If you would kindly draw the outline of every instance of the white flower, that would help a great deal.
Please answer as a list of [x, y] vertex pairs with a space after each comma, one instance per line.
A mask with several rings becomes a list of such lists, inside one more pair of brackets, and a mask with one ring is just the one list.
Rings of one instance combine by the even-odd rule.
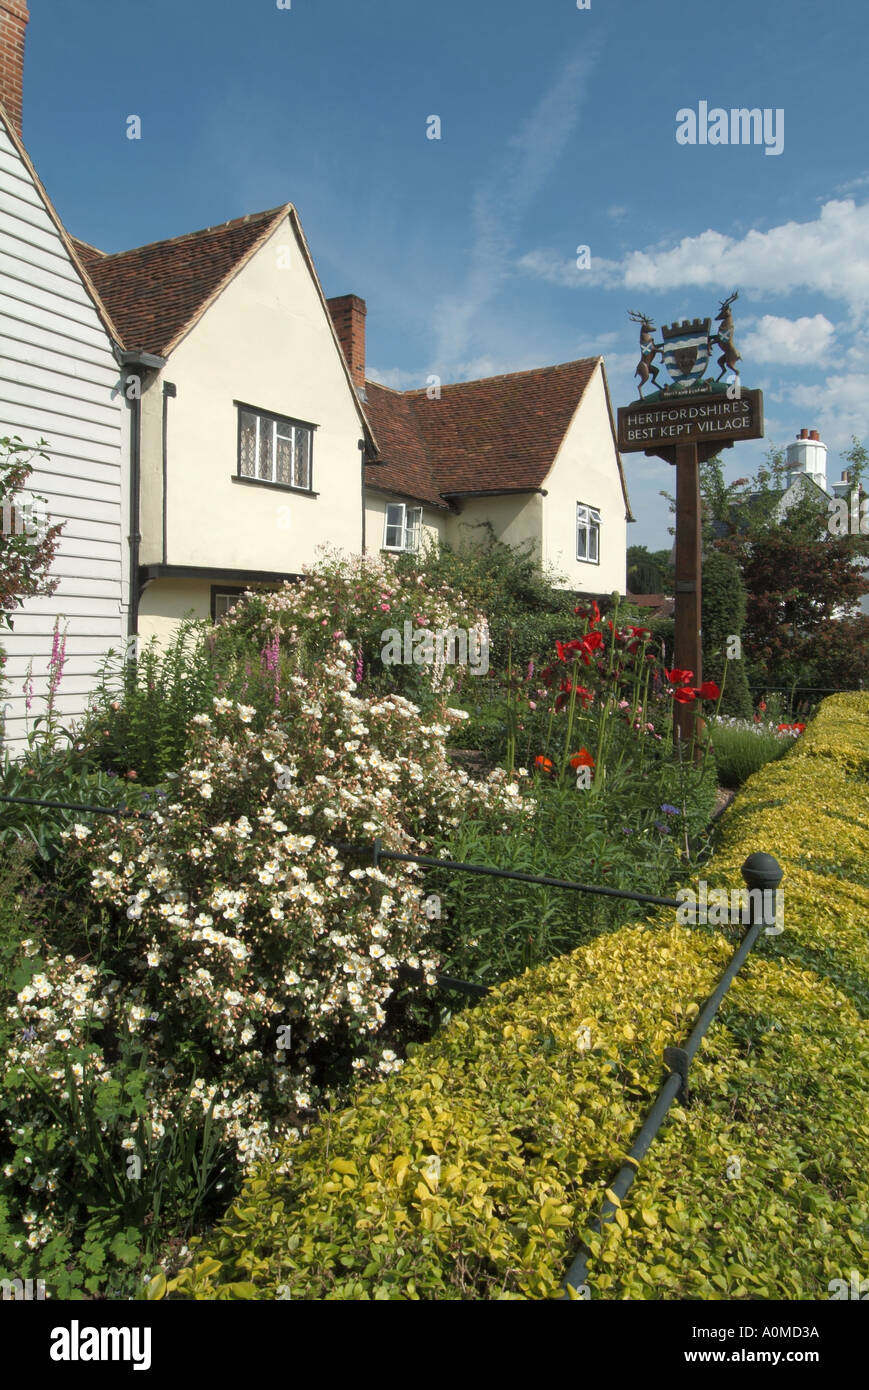
[[206, 799], [210, 799], [213, 794], [213, 786], [209, 783], [204, 783], [199, 789], [200, 796]]
[[159, 951], [148, 951], [146, 957], [147, 963], [149, 967], [155, 967], [159, 965], [161, 961], [161, 956]]
[[205, 714], [198, 714], [193, 717], [191, 722], [196, 725], [203, 726], [210, 725], [211, 721], [209, 716]]
[[87, 839], [91, 832], [90, 828], [80, 823], [75, 823], [73, 827], [73, 832], [77, 839], [81, 841]]
[[245, 724], [249, 724], [253, 718], [256, 712], [255, 707], [251, 707], [240, 704], [237, 707], [240, 720]]

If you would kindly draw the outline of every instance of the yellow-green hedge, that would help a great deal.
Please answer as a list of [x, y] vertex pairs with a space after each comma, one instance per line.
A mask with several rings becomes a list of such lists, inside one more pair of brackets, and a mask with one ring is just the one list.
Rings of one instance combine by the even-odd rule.
[[[685, 1037], [700, 1006], [717, 981], [735, 943], [721, 932], [680, 927], [664, 912], [505, 984], [484, 1004], [457, 1018], [389, 1080], [362, 1093], [354, 1105], [323, 1120], [283, 1167], [256, 1173], [217, 1229], [169, 1288], [174, 1296], [203, 1298], [386, 1299], [535, 1299], [557, 1297], [563, 1274], [663, 1079], [662, 1048]], [[828, 1298], [828, 1282], [864, 1265], [869, 1208], [869, 1132], [864, 1095], [869, 1049], [857, 1005], [865, 996], [867, 907], [869, 695], [830, 699], [788, 757], [754, 776], [727, 815], [711, 881], [740, 885], [739, 866], [752, 850], [769, 849], [785, 867], [785, 934], [762, 940], [736, 980], [692, 1067], [693, 1104], [673, 1106], [616, 1222], [591, 1243], [588, 1280], [592, 1298]], [[841, 863], [856, 881], [829, 875]], [[158, 1275], [150, 1294], [160, 1297], [166, 1284]]]

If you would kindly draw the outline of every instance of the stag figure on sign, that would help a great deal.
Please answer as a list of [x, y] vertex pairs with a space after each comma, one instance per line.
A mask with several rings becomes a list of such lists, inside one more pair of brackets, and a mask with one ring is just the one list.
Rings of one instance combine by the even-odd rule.
[[718, 359], [718, 365], [721, 370], [717, 379], [719, 382], [728, 370], [732, 371], [736, 376], [740, 375], [737, 363], [743, 359], [736, 349], [734, 338], [734, 324], [730, 306], [738, 297], [738, 290], [728, 298], [721, 302], [719, 312], [715, 317], [720, 326], [718, 333], [710, 338], [710, 345], [717, 344], [724, 349]]
[[632, 322], [640, 324], [640, 343], [641, 357], [634, 375], [640, 378], [638, 390], [638, 395], [642, 399], [642, 388], [651, 377], [654, 387], [658, 385], [659, 368], [654, 365], [654, 359], [661, 350], [663, 345], [654, 343], [655, 324], [648, 317], [634, 311], [629, 311], [629, 316]]

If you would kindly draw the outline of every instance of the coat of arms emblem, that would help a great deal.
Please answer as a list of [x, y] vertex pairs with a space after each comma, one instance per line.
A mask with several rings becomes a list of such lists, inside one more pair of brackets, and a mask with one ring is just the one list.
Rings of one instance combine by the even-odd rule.
[[[634, 374], [640, 378], [638, 394], [643, 399], [643, 386], [651, 379], [660, 396], [698, 391], [727, 390], [717, 385], [728, 371], [739, 377], [738, 363], [741, 359], [734, 342], [734, 325], [730, 307], [739, 294], [735, 293], [721, 303], [716, 319], [719, 325], [719, 332], [711, 334], [711, 318], [688, 320], [661, 327], [662, 343], [654, 342], [655, 326], [649, 317], [630, 310], [631, 320], [641, 325], [640, 341], [641, 359]], [[721, 370], [715, 383], [702, 381], [712, 356], [712, 349], [717, 343], [723, 350], [717, 362]], [[654, 364], [659, 353], [672, 380], [666, 386], [658, 387], [659, 368]]]

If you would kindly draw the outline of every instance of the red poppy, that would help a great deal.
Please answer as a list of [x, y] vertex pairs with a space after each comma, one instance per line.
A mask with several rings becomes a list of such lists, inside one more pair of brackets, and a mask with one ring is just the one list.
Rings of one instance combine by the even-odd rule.
[[767, 705], [765, 701], [760, 701], [758, 705], [758, 709], [762, 712], [767, 709]]
[[719, 698], [720, 694], [720, 689], [714, 681], [706, 681], [700, 685], [697, 691], [698, 697], [704, 700], [715, 700]]
[[595, 767], [595, 760], [586, 748], [582, 747], [579, 751], [570, 758], [570, 765], [575, 769], [583, 766], [591, 768]]
[[554, 769], [551, 760], [541, 755], [535, 756], [535, 766], [539, 767], [542, 771], [553, 773]]
[[630, 632], [631, 636], [641, 638], [651, 636], [651, 631], [641, 627], [631, 627]]
[[583, 708], [587, 708], [593, 697], [593, 693], [584, 687], [578, 686], [573, 687], [570, 681], [562, 680], [560, 684], [560, 693], [556, 696], [555, 709], [559, 713], [569, 701], [572, 689], [582, 702]]
[[582, 643], [583, 647], [590, 652], [604, 646], [604, 639], [603, 634], [599, 631], [595, 631], [587, 634]]
[[693, 687], [683, 687], [673, 691], [672, 697], [675, 701], [685, 704], [695, 702], [698, 693]]
[[693, 671], [684, 669], [675, 668], [669, 671], [665, 670], [665, 674], [668, 681], [672, 684], [682, 684], [690, 681], [693, 677]]
[[566, 643], [558, 641], [555, 642], [556, 649], [559, 659], [563, 661], [567, 660], [570, 653], [583, 651], [583, 642], [580, 640], [574, 640]]

